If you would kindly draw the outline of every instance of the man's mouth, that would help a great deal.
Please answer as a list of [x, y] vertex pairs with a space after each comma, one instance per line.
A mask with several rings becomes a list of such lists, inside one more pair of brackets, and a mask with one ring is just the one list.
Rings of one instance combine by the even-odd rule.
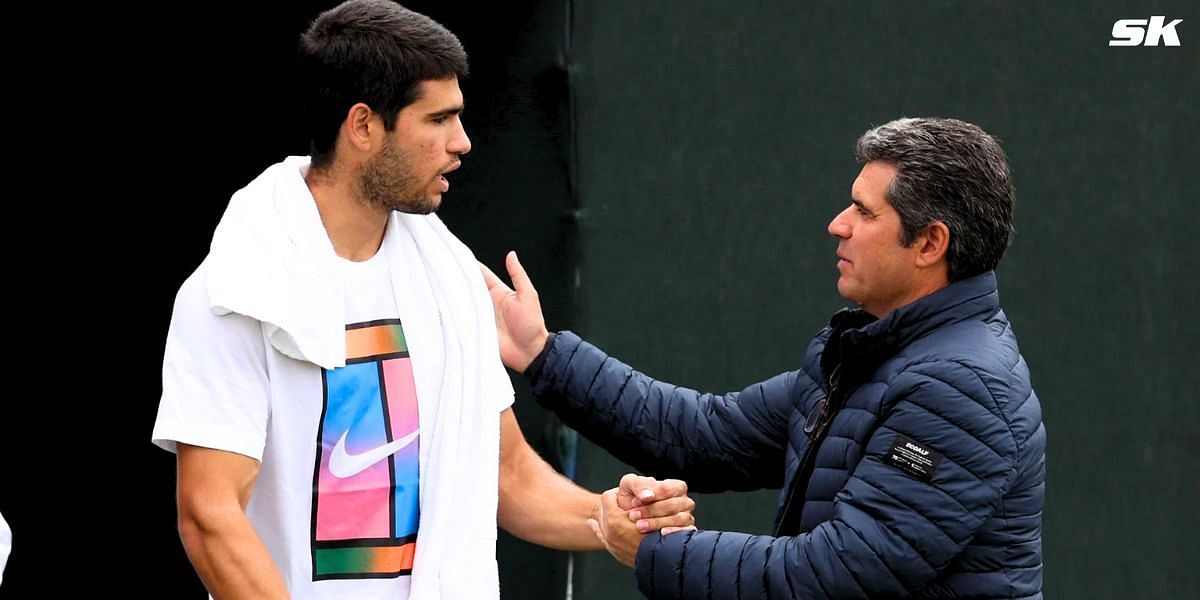
[[440, 186], [443, 193], [448, 191], [450, 186], [448, 180], [445, 176], [447, 174], [458, 169], [461, 165], [461, 161], [456, 161], [440, 173], [436, 179]]

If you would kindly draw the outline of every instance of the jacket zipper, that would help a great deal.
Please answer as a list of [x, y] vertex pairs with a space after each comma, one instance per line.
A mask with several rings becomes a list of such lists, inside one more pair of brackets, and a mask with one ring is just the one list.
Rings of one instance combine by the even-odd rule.
[[799, 496], [805, 493], [815, 467], [816, 455], [827, 434], [832, 420], [840, 410], [843, 399], [838, 393], [839, 389], [841, 362], [835, 366], [828, 380], [829, 391], [818, 403], [820, 407], [815, 420], [810, 416], [806, 418], [804, 433], [809, 437], [810, 442], [802, 459], [800, 470], [793, 482], [778, 526], [774, 535], [777, 537], [785, 535], [796, 535], [800, 533], [800, 514], [792, 514], [793, 506]]

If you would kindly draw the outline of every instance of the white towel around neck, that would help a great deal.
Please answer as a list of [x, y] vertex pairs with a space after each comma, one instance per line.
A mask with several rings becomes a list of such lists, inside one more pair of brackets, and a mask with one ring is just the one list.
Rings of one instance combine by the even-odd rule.
[[[396, 300], [412, 361], [440, 361], [441, 368], [414, 368], [414, 373], [440, 373], [441, 377], [417, 376], [418, 408], [420, 416], [420, 506], [419, 541], [412, 574], [412, 600], [483, 600], [499, 597], [495, 552], [498, 491], [500, 401], [513, 393], [500, 362], [492, 306], [474, 255], [435, 216], [391, 213], [383, 251], [387, 252]], [[215, 232], [208, 260], [209, 303], [216, 314], [240, 313], [260, 321], [272, 346], [287, 356], [331, 369], [346, 365], [344, 293], [334, 270], [336, 257], [311, 194], [303, 178], [309, 163], [308, 157], [290, 157], [273, 166], [233, 196]]]

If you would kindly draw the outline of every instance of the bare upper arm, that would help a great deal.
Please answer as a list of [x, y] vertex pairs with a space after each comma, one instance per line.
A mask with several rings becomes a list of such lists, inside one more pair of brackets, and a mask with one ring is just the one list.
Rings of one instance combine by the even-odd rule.
[[560, 475], [533, 449], [524, 436], [511, 406], [500, 413], [500, 450], [499, 483], [501, 496], [508, 494], [523, 492], [530, 488], [548, 484], [547, 478]]
[[242, 510], [246, 509], [260, 466], [259, 461], [245, 455], [222, 450], [180, 443], [177, 447], [177, 488], [180, 513], [195, 512], [226, 507], [233, 500]]
[[533, 453], [533, 449], [527, 443], [516, 419], [514, 410], [510, 407], [500, 413], [500, 475], [502, 483], [507, 472], [512, 472], [520, 463], [527, 453]]

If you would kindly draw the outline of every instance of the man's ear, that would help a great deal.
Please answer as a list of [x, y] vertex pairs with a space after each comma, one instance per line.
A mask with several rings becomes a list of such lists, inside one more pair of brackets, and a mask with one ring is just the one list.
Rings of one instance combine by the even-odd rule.
[[916, 266], [924, 268], [934, 266], [940, 261], [944, 261], [949, 244], [951, 234], [947, 225], [940, 221], [933, 221], [919, 234], [914, 242], [918, 249], [916, 260]]
[[382, 126], [381, 122], [376, 121], [377, 115], [369, 106], [360, 102], [350, 107], [342, 126], [342, 134], [351, 147], [357, 150], [365, 152], [370, 151], [375, 143], [372, 139], [372, 133], [375, 128]]

